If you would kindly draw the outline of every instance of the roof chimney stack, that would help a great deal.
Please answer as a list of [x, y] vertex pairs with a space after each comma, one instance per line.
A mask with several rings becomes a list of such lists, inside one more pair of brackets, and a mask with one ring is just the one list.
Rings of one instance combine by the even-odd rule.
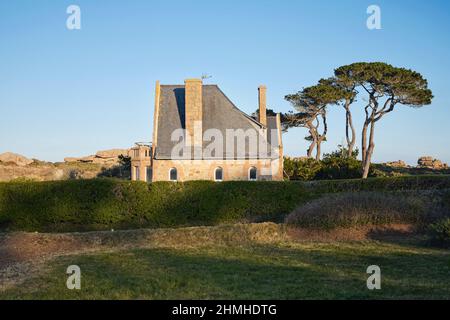
[[259, 96], [258, 94], [259, 110], [258, 121], [264, 125], [265, 126], [267, 126], [266, 103], [266, 90], [267, 90], [266, 86], [262, 85], [261, 84], [258, 88], [258, 90]]
[[191, 144], [195, 146], [202, 146], [202, 137], [203, 133], [202, 128], [202, 79], [186, 79], [185, 82], [185, 123], [186, 135], [190, 137]]

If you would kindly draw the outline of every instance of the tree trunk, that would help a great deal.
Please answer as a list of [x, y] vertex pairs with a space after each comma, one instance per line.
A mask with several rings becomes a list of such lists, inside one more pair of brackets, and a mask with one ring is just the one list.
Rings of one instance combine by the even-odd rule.
[[314, 141], [313, 140], [307, 150], [307, 156], [308, 158], [312, 158], [312, 154], [314, 149], [316, 145], [316, 142]]
[[[346, 135], [348, 151], [348, 157], [352, 157], [354, 148], [356, 141], [356, 132], [353, 124], [351, 111], [350, 110], [350, 106], [348, 102], [347, 101], [345, 106], [346, 112]], [[350, 130], [351, 132], [351, 139], [350, 136]]]
[[317, 133], [315, 128], [313, 124], [312, 123], [308, 123], [307, 126], [309, 130], [310, 134], [312, 138], [312, 141], [307, 151], [307, 156], [308, 158], [312, 158], [312, 154], [317, 144]]
[[316, 152], [316, 158], [315, 156], [316, 161], [320, 161], [321, 151], [321, 142], [320, 139], [317, 145]]
[[349, 135], [349, 113], [347, 107], [346, 109], [346, 138], [348, 149], [349, 151], [350, 149], [350, 145], [351, 141]]
[[361, 143], [362, 143], [361, 148], [362, 154], [362, 162], [364, 166], [364, 164], [366, 159], [367, 143], [367, 131], [369, 123], [366, 120], [363, 126], [362, 133], [362, 138]]
[[374, 141], [375, 121], [372, 121], [370, 127], [369, 146], [367, 150], [365, 158], [365, 162], [363, 164], [363, 174], [362, 178], [365, 179], [367, 178], [369, 173], [371, 161], [371, 159], [374, 149], [375, 146]]
[[[375, 123], [383, 117], [387, 113], [393, 111], [396, 103], [393, 96], [389, 97], [385, 102], [383, 107], [378, 111], [379, 104], [377, 99], [380, 98], [375, 96], [375, 90], [369, 92], [370, 98], [369, 104], [365, 108], [365, 112], [366, 118], [363, 129], [362, 136], [362, 164], [363, 168], [362, 177], [365, 180], [368, 176], [370, 168], [371, 160], [375, 146], [374, 141]], [[367, 148], [367, 131], [370, 124], [369, 144]], [[372, 109], [369, 116], [369, 108]], [[390, 104], [389, 108], [386, 107]]]
[[321, 143], [325, 140], [328, 128], [327, 123], [327, 119], [325, 114], [323, 114], [321, 115], [324, 128], [322, 133], [320, 136], [317, 132], [317, 126], [316, 128], [316, 132], [318, 137], [317, 140], [316, 159], [316, 161], [320, 161], [321, 153]]
[[[373, 99], [375, 98], [371, 95], [369, 104], [365, 107], [365, 121], [363, 126], [362, 135], [362, 162], [363, 168], [365, 167], [367, 152], [367, 131], [369, 126], [373, 120], [376, 112], [377, 105], [377, 101]], [[372, 107], [372, 111], [369, 117], [369, 107]]]
[[367, 179], [370, 167], [371, 159], [373, 153], [374, 147], [374, 140], [375, 122], [375, 118], [377, 114], [378, 102], [371, 99], [373, 103], [372, 107], [372, 111], [369, 118], [368, 113], [366, 108], [366, 120], [365, 124], [366, 130], [364, 138], [365, 142], [365, 148], [367, 143], [367, 128], [370, 124], [369, 145], [363, 154], [364, 159], [363, 164], [363, 172], [362, 179]]

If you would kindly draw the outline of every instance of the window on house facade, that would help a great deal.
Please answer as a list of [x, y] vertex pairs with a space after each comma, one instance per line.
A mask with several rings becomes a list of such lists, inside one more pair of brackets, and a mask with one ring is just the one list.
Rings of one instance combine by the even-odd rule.
[[215, 181], [223, 181], [223, 169], [220, 167], [219, 167], [215, 169], [214, 176]]
[[169, 172], [169, 180], [172, 181], [177, 181], [177, 169], [175, 168], [171, 168]]
[[141, 180], [140, 179], [140, 171], [138, 166], [136, 166], [135, 169], [135, 176], [137, 181]]
[[249, 180], [252, 181], [256, 181], [257, 179], [257, 168], [255, 167], [251, 167], [249, 170]]

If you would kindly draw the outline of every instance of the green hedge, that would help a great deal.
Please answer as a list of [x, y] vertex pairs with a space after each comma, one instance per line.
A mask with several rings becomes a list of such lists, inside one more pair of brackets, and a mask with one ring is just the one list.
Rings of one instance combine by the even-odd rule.
[[419, 175], [417, 176], [409, 176], [387, 177], [363, 179], [332, 180], [326, 181], [312, 181], [304, 183], [308, 190], [315, 193], [332, 193], [339, 192], [362, 191], [396, 191], [419, 190], [435, 190], [450, 189], [450, 175]]
[[450, 248], [450, 217], [446, 217], [436, 222], [429, 227], [429, 231], [430, 239], [431, 244], [440, 246]]
[[74, 180], [46, 182], [18, 182], [0, 183], [0, 230], [47, 231], [75, 231], [149, 227], [168, 227], [194, 225], [213, 225], [221, 223], [248, 221], [283, 221], [284, 217], [300, 204], [304, 203], [325, 193], [333, 192], [367, 190], [393, 190], [450, 188], [450, 177], [446, 176], [410, 177], [338, 181], [324, 181], [312, 183], [292, 182], [221, 182], [197, 181], [182, 183], [161, 182], [150, 184], [112, 179]]
[[91, 180], [81, 180], [46, 182], [22, 182], [0, 183], [0, 229], [35, 231], [63, 231], [150, 227], [167, 227], [193, 225], [212, 225], [227, 222], [273, 220], [283, 220], [282, 214], [290, 212], [296, 205], [308, 199], [308, 195], [303, 185], [294, 183], [260, 182], [230, 182], [218, 183], [203, 181], [180, 183], [160, 182], [151, 184], [111, 179], [95, 179]]

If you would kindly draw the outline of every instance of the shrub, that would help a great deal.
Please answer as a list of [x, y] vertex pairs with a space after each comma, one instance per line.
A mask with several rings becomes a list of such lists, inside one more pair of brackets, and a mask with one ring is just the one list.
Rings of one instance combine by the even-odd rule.
[[[150, 227], [170, 227], [194, 225], [213, 225], [224, 223], [265, 221], [282, 222], [286, 216], [298, 206], [328, 193], [368, 191], [419, 190], [433, 190], [450, 189], [450, 176], [418, 176], [414, 177], [356, 180], [317, 181], [305, 183], [290, 181], [281, 182], [267, 181], [250, 182], [244, 181], [234, 181], [217, 183], [210, 181], [194, 181], [182, 183], [160, 182], [150, 184], [114, 179], [71, 180], [44, 182], [16, 182], [0, 183], [0, 230], [45, 231], [75, 231], [116, 229]], [[449, 198], [450, 193], [442, 191]]]
[[367, 191], [396, 191], [419, 190], [442, 190], [450, 188], [450, 176], [446, 175], [423, 175], [421, 176], [409, 176], [387, 177], [378, 178], [360, 179], [333, 180], [321, 181], [311, 181], [306, 184], [311, 192], [322, 194], [327, 193]]
[[443, 204], [446, 208], [450, 209], [450, 190], [447, 190], [443, 191], [443, 197], [442, 195]]
[[296, 226], [317, 229], [331, 229], [337, 227], [350, 227], [362, 225], [375, 225], [397, 223], [403, 223], [420, 225], [429, 222], [437, 213], [429, 206], [429, 202], [426, 196], [413, 193], [358, 192], [360, 193], [348, 192], [337, 194], [330, 194], [300, 206], [287, 216], [285, 223]]
[[[355, 149], [349, 157], [348, 150], [345, 146], [338, 145], [338, 149], [328, 154], [324, 154], [322, 160], [316, 161], [315, 159], [302, 157], [300, 158], [284, 158], [284, 167], [286, 175], [292, 180], [300, 180], [304, 181], [319, 180], [354, 179], [362, 177], [362, 162], [358, 159], [359, 150]], [[450, 173], [450, 170], [434, 170], [425, 168], [411, 167], [392, 167], [385, 164], [370, 164], [369, 177], [375, 178], [384, 177], [394, 177], [416, 175], [445, 175]]]
[[450, 218], [448, 217], [440, 220], [430, 225], [429, 230], [430, 239], [432, 244], [435, 245], [446, 247], [450, 247]]
[[298, 159], [292, 158], [284, 158], [284, 169], [288, 176], [290, 180], [295, 180], [308, 181], [316, 179], [317, 173], [322, 169], [322, 163], [311, 158], [302, 158]]
[[160, 182], [151, 184], [103, 178], [103, 179], [55, 181], [51, 182], [24, 182], [0, 183], [0, 229], [7, 230], [42, 231], [73, 231], [149, 227], [169, 227], [193, 225], [211, 225], [244, 221], [282, 221], [285, 215], [295, 208], [297, 204], [305, 201], [309, 196], [302, 184], [277, 182], [228, 182], [218, 183], [207, 181], [195, 181], [183, 183]]
[[341, 150], [336, 151], [329, 154], [325, 154], [323, 158], [321, 169], [317, 173], [315, 179], [350, 179], [361, 178], [362, 166], [360, 161], [356, 159], [358, 152], [354, 150], [353, 156], [348, 157], [346, 148], [341, 148]]
[[[351, 156], [348, 155], [348, 149], [339, 145], [339, 149], [333, 152], [324, 155], [322, 160], [318, 161], [312, 158], [284, 158], [284, 169], [290, 180], [300, 180], [304, 181], [319, 180], [352, 179], [360, 178], [362, 175], [362, 166], [361, 161], [357, 160], [358, 150], [353, 151]], [[372, 166], [369, 176], [373, 177], [380, 176], [388, 176], [376, 172]]]

